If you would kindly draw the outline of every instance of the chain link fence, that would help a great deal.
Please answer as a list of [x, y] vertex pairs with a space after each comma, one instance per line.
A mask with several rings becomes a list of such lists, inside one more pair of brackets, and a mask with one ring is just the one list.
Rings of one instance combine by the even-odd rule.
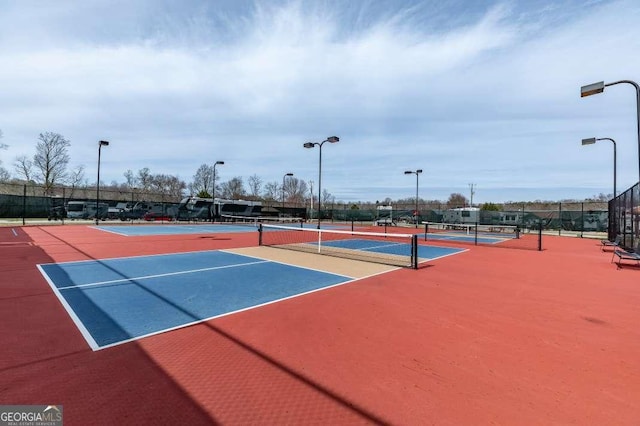
[[[640, 198], [637, 185], [611, 201], [613, 208], [602, 202], [556, 203], [491, 204], [499, 210], [486, 210], [470, 209], [468, 217], [462, 217], [465, 212], [465, 206], [451, 206], [445, 203], [419, 202], [417, 212], [414, 204], [398, 204], [380, 210], [375, 204], [359, 205], [335, 204], [324, 206], [321, 212], [290, 205], [281, 207], [279, 203], [263, 202], [263, 210], [273, 210], [272, 214], [285, 214], [317, 220], [319, 212], [323, 221], [356, 222], [366, 225], [384, 219], [399, 225], [413, 225], [423, 222], [452, 222], [456, 221], [492, 225], [517, 225], [525, 232], [530, 229], [538, 230], [541, 223], [543, 232], [555, 232], [561, 234], [608, 233], [610, 238], [618, 234], [625, 236], [625, 245], [634, 246], [640, 218]], [[83, 209], [82, 218], [91, 219], [97, 216], [101, 219], [131, 219], [133, 214], [123, 214], [131, 211], [138, 204], [144, 212], [152, 211], [159, 219], [174, 216], [182, 196], [150, 192], [137, 189], [114, 190], [101, 188], [98, 195], [95, 187], [57, 187], [49, 188], [39, 185], [0, 183], [0, 219], [35, 219], [65, 222], [70, 204]]]
[[46, 188], [40, 185], [35, 185], [0, 183], [0, 218], [7, 219], [22, 219], [23, 224], [28, 219], [46, 219], [50, 221], [65, 220], [73, 210], [74, 218], [81, 219], [91, 219], [97, 216], [101, 219], [127, 219], [121, 213], [132, 211], [135, 205], [144, 206], [145, 211], [151, 211], [161, 214], [176, 209], [180, 200], [179, 196], [135, 190], [124, 190], [100, 189], [99, 195], [95, 187], [58, 187]]
[[609, 202], [609, 219], [608, 238], [612, 241], [619, 235], [621, 239], [620, 245], [625, 248], [629, 249], [633, 249], [638, 253], [640, 241], [640, 182], [622, 193]]
[[609, 216], [607, 202], [573, 202], [571, 203], [493, 204], [498, 210], [473, 209], [466, 207], [451, 207], [445, 204], [428, 203], [420, 203], [416, 212], [415, 206], [397, 205], [391, 209], [363, 208], [343, 208], [323, 210], [322, 215], [323, 220], [343, 221], [364, 223], [371, 222], [391, 223], [403, 225], [413, 225], [424, 222], [477, 223], [481, 225], [510, 225], [517, 226], [525, 232], [529, 230], [539, 230], [541, 224], [542, 232], [583, 236], [588, 233], [603, 236], [609, 231]]

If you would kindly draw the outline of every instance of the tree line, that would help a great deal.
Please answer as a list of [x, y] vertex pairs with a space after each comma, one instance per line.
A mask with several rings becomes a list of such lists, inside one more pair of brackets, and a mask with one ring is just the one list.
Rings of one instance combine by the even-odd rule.
[[[198, 196], [208, 198], [214, 195], [218, 198], [257, 200], [276, 202], [281, 201], [298, 205], [317, 204], [318, 200], [315, 194], [310, 198], [313, 191], [312, 182], [307, 182], [294, 176], [285, 176], [282, 181], [265, 182], [255, 174], [248, 177], [246, 187], [242, 176], [237, 176], [223, 182], [218, 179], [218, 172], [213, 165], [201, 164], [189, 183], [173, 175], [151, 173], [150, 169], [145, 167], [135, 172], [129, 169], [123, 174], [124, 182], [113, 181], [108, 184], [100, 182], [101, 189], [114, 191], [161, 194], [178, 200], [186, 195]], [[84, 165], [69, 168], [71, 142], [62, 135], [54, 132], [45, 132], [38, 135], [34, 156], [21, 155], [15, 158], [13, 164], [13, 175], [6, 169], [0, 158], [0, 183], [16, 183], [37, 184], [43, 188], [43, 195], [53, 195], [54, 188], [62, 186], [70, 189], [71, 198], [75, 189], [95, 186], [95, 182], [91, 184], [86, 177]], [[415, 205], [416, 197], [395, 200], [387, 199], [374, 202], [368, 201], [347, 204], [336, 200], [334, 196], [325, 189], [321, 195], [323, 206], [340, 204], [348, 208], [370, 208], [381, 205]], [[418, 199], [420, 204], [445, 204], [449, 207], [460, 207], [469, 206], [469, 200], [462, 193], [452, 193], [446, 202]], [[611, 198], [611, 194], [600, 194], [584, 201], [605, 202]], [[484, 203], [482, 207], [489, 210], [500, 208], [495, 203]], [[0, 129], [0, 150], [8, 149], [8, 145], [2, 142], [3, 133]], [[548, 202], [537, 200], [529, 203], [539, 204]]]
[[[101, 190], [112, 191], [161, 194], [178, 200], [187, 194], [208, 198], [214, 195], [218, 198], [281, 201], [303, 205], [309, 200], [310, 188], [306, 181], [289, 175], [281, 182], [265, 182], [255, 174], [249, 177], [247, 190], [243, 177], [239, 176], [221, 182], [213, 165], [202, 164], [188, 183], [174, 175], [152, 173], [150, 169], [146, 167], [136, 171], [128, 170], [123, 173], [124, 182], [113, 181], [110, 183], [100, 182]], [[15, 158], [13, 164], [13, 175], [6, 169], [0, 158], [0, 183], [22, 183], [40, 185], [43, 189], [43, 195], [53, 195], [52, 191], [57, 187], [63, 186], [69, 189], [69, 197], [73, 197], [74, 189], [95, 186], [96, 182], [90, 183], [85, 174], [85, 166], [81, 165], [74, 168], [68, 168], [71, 158], [69, 152], [71, 142], [62, 135], [54, 132], [45, 132], [38, 135], [34, 156], [21, 155]], [[333, 200], [333, 196], [326, 190], [322, 193], [323, 204]], [[5, 149], [9, 146], [0, 142], [0, 149]]]

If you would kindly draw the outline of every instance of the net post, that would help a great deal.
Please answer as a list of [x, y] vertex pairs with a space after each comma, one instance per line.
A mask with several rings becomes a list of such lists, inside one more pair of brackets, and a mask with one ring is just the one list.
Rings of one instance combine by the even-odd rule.
[[424, 239], [424, 241], [427, 241], [428, 226], [428, 222], [425, 222]]
[[474, 225], [474, 245], [478, 246], [478, 222], [476, 221]]
[[542, 220], [539, 221], [538, 240], [538, 251], [542, 251], [542, 230], [543, 226], [542, 224]]
[[411, 265], [412, 269], [418, 269], [418, 251], [417, 234], [414, 234], [411, 238]]
[[258, 227], [259, 239], [259, 246], [262, 246], [263, 244], [262, 236], [263, 234], [263, 227], [261, 222]]
[[353, 233], [354, 229], [354, 224], [355, 220], [353, 218], [351, 221], [351, 230]]

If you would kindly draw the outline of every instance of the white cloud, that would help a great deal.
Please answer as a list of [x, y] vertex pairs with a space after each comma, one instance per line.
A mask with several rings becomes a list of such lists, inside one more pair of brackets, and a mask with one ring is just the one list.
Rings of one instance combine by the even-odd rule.
[[[148, 167], [154, 172], [176, 174], [188, 180], [200, 164], [224, 158], [227, 177], [259, 174], [266, 181], [277, 181], [287, 170], [306, 180], [317, 180], [317, 153], [302, 149], [303, 142], [337, 134], [342, 142], [325, 148], [323, 185], [339, 199], [368, 199], [372, 182], [380, 182], [392, 198], [403, 196], [413, 186], [402, 174], [404, 169], [424, 168], [424, 197], [429, 199], [429, 186], [459, 188], [473, 181], [479, 185], [475, 199], [483, 201], [482, 188], [558, 188], [609, 187], [610, 173], [601, 156], [580, 146], [580, 138], [614, 132], [628, 158], [636, 155], [631, 89], [608, 88], [606, 95], [580, 100], [579, 86], [597, 80], [637, 79], [640, 32], [637, 27], [640, 7], [631, 1], [604, 2], [582, 7], [571, 2], [560, 5], [543, 2], [539, 9], [526, 9], [523, 3], [496, 3], [483, 9], [464, 10], [468, 5], [415, 2], [403, 9], [394, 3], [294, 2], [223, 4], [219, 7], [193, 0], [180, 9], [154, 2], [120, 3], [118, 8], [107, 8], [107, 1], [76, 8], [67, 6], [38, 8], [32, 2], [2, 3], [0, 61], [8, 65], [0, 68], [0, 124], [10, 149], [1, 153], [5, 167], [14, 156], [32, 152], [38, 132], [57, 131], [72, 140], [72, 162], [85, 164], [90, 177], [95, 166], [95, 145], [100, 138], [113, 141], [103, 158], [105, 181], [122, 180], [123, 171]], [[637, 182], [637, 161], [619, 165], [620, 189]]]

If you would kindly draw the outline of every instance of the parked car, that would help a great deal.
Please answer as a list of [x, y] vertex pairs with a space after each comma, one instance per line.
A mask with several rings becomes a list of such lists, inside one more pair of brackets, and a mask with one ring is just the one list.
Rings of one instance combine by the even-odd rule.
[[146, 213], [145, 213], [143, 217], [144, 220], [149, 221], [171, 221], [175, 220], [175, 217], [168, 214], [163, 214], [159, 212], [154, 212], [150, 211]]
[[387, 218], [389, 217], [385, 218], [381, 218], [376, 220], [375, 222], [376, 226], [396, 226], [396, 222], [391, 218]]
[[67, 217], [67, 215], [66, 210], [64, 206], [58, 206], [56, 207], [52, 207], [49, 212], [48, 219], [49, 221], [54, 220], [61, 220]]

